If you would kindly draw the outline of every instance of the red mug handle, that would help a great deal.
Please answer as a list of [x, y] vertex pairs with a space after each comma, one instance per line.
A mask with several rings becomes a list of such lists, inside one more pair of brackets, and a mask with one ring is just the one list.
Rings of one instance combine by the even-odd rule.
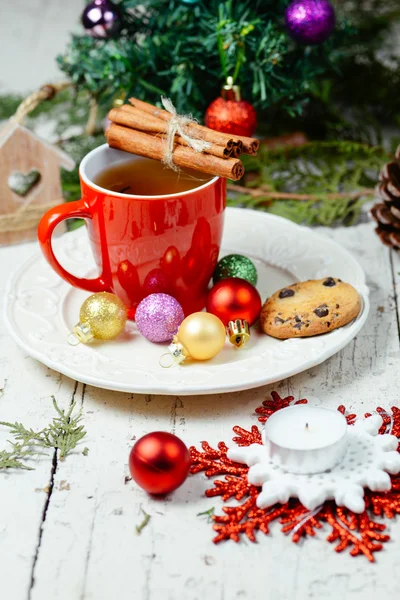
[[52, 235], [56, 226], [61, 222], [69, 218], [75, 218], [92, 219], [93, 216], [89, 206], [82, 199], [77, 201], [71, 202], [56, 206], [45, 213], [41, 219], [38, 229], [38, 238], [44, 256], [56, 273], [69, 283], [76, 287], [92, 292], [112, 291], [111, 284], [105, 280], [104, 273], [97, 278], [92, 279], [80, 278], [75, 276], [64, 269], [58, 261], [54, 254], [52, 246]]

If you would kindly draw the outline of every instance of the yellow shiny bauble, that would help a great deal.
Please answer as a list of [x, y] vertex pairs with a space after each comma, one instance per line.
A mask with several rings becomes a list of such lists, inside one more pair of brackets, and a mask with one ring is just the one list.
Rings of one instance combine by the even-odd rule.
[[100, 292], [94, 294], [85, 300], [80, 309], [80, 322], [74, 327], [73, 331], [78, 340], [84, 343], [89, 343], [94, 338], [100, 340], [108, 340], [113, 339], [119, 335], [123, 330], [125, 326], [127, 318], [127, 310], [124, 304], [118, 297], [111, 293], [105, 292]]
[[221, 320], [217, 317], [211, 314], [203, 312], [198, 312], [190, 315], [184, 319], [180, 326], [177, 334], [174, 339], [175, 344], [182, 347], [182, 352], [185, 357], [189, 357], [195, 360], [207, 360], [212, 358], [218, 354], [222, 349], [225, 343], [226, 335], [226, 330]]

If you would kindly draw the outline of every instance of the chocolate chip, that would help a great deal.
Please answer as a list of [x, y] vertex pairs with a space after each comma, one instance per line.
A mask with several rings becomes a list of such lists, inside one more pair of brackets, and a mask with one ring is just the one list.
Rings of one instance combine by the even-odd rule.
[[330, 327], [331, 323], [329, 322], [326, 323], [326, 324], [328, 328]]
[[293, 324], [293, 328], [296, 329], [301, 330], [301, 328], [304, 324], [304, 323], [300, 321], [300, 322], [295, 324], [294, 326]]
[[297, 315], [295, 316], [295, 320], [297, 323], [301, 322], [301, 320], [299, 316]]
[[326, 317], [329, 313], [329, 311], [326, 304], [322, 304], [324, 305], [321, 305], [314, 310], [314, 313], [320, 318]]
[[286, 298], [294, 296], [295, 292], [291, 289], [285, 288], [280, 291], [279, 296], [280, 299]]
[[332, 287], [336, 285], [336, 284], [335, 280], [332, 277], [328, 277], [323, 283], [324, 286], [328, 287]]
[[336, 304], [336, 309], [338, 309], [340, 307], [339, 304]]
[[282, 324], [284, 323], [284, 320], [279, 317], [275, 317], [274, 321], [275, 325]]

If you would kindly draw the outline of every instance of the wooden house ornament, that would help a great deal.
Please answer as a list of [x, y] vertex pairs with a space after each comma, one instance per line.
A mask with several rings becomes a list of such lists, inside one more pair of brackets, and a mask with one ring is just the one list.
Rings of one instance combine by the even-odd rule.
[[41, 217], [51, 207], [64, 202], [61, 185], [60, 172], [61, 167], [71, 171], [74, 167], [74, 162], [67, 154], [43, 140], [11, 118], [0, 129], [0, 245], [5, 245], [37, 239], [37, 227]]

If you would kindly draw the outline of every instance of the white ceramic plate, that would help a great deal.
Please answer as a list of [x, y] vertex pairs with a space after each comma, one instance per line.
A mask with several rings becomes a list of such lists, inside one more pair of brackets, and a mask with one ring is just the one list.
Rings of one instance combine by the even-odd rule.
[[[39, 252], [14, 275], [9, 282], [4, 305], [6, 321], [15, 340], [27, 353], [51, 368], [79, 381], [102, 388], [129, 392], [185, 395], [229, 392], [252, 388], [281, 380], [319, 364], [346, 346], [358, 333], [366, 321], [369, 309], [368, 292], [363, 271], [351, 254], [332, 240], [309, 229], [272, 215], [249, 210], [227, 208], [221, 256], [231, 253], [241, 253], [252, 259], [258, 270], [259, 280], [257, 285], [263, 300], [278, 289], [296, 281], [331, 276], [338, 277], [356, 287], [363, 299], [363, 308], [358, 318], [345, 327], [317, 337], [280, 341], [259, 332], [257, 326], [253, 327], [251, 340], [245, 348], [237, 350], [227, 342], [221, 353], [210, 361], [184, 364], [167, 369], [160, 367], [159, 362], [161, 354], [166, 351], [164, 345], [152, 344], [139, 335], [134, 324], [129, 322], [125, 333], [114, 341], [71, 347], [67, 342], [67, 336], [78, 319], [80, 306], [89, 293], [70, 287], [53, 272]], [[56, 240], [55, 249], [60, 262], [70, 271], [80, 276], [94, 275], [94, 265], [85, 229], [81, 228]]]

